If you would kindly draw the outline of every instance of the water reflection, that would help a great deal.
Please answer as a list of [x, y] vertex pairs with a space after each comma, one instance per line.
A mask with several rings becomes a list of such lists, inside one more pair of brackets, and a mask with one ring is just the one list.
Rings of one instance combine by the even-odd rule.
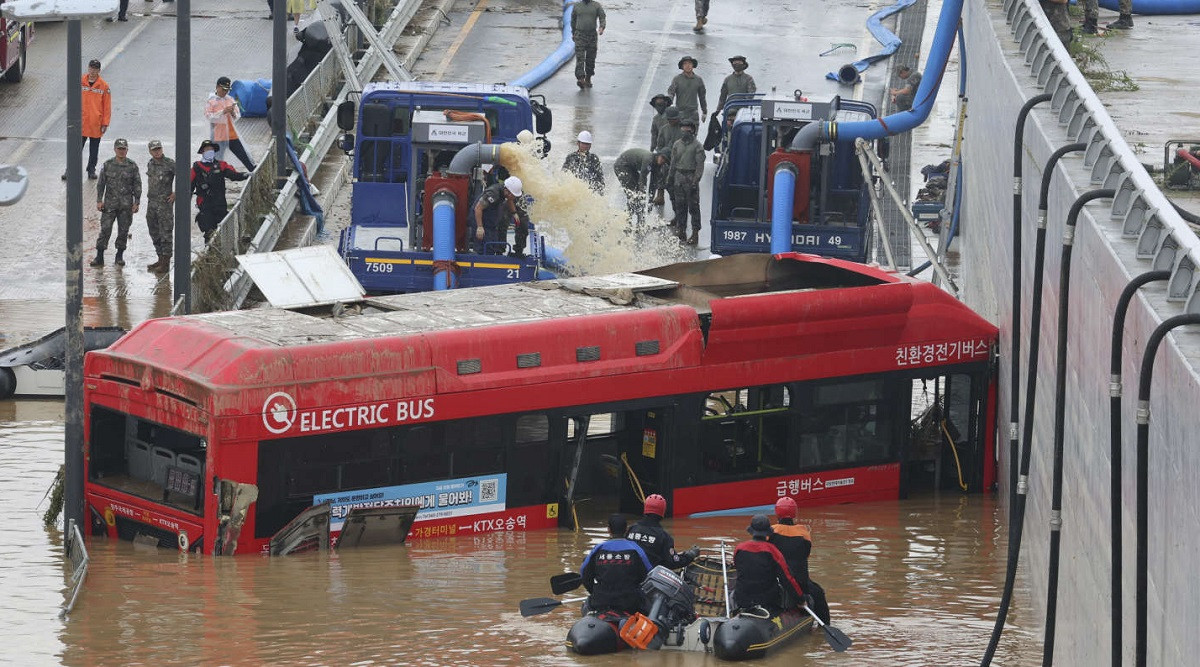
[[[521, 618], [516, 608], [522, 598], [549, 596], [548, 577], [577, 567], [586, 549], [604, 536], [598, 521], [581, 533], [549, 531], [418, 541], [409, 546], [271, 559], [252, 556], [218, 560], [144, 548], [125, 542], [91, 541], [92, 568], [74, 614], [64, 623], [56, 619], [65, 586], [58, 532], [43, 530], [36, 507], [61, 461], [61, 403], [0, 401], [0, 499], [11, 528], [0, 550], [0, 633], [23, 640], [0, 645], [0, 662], [80, 665], [189, 663], [200, 664], [347, 664], [355, 662], [422, 665], [515, 664], [686, 665], [717, 664], [714, 658], [682, 653], [580, 659], [566, 653], [561, 644], [578, 608], [572, 605], [529, 619]], [[801, 509], [815, 536], [813, 575], [828, 590], [835, 624], [856, 641], [848, 654], [833, 654], [819, 635], [807, 636], [768, 658], [765, 664], [920, 665], [974, 662], [985, 647], [1003, 577], [1004, 535], [1002, 510], [990, 497], [945, 495], [899, 502]], [[679, 545], [716, 549], [721, 538], [734, 542], [743, 539], [746, 516], [670, 522]], [[1039, 654], [1034, 629], [1017, 627], [1007, 631], [996, 664], [1029, 663]]]

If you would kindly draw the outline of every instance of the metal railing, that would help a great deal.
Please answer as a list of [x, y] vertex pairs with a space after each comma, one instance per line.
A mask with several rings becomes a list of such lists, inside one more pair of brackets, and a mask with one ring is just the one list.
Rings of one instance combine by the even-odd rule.
[[[266, 157], [245, 185], [242, 196], [222, 221], [192, 268], [193, 311], [240, 308], [253, 284], [248, 275], [237, 267], [235, 257], [240, 254], [272, 251], [297, 207], [297, 176], [293, 173], [275, 196], [275, 152], [273, 139], [266, 148]], [[351, 93], [335, 53], [332, 49], [288, 99], [287, 115], [289, 129], [296, 137], [304, 134], [315, 116], [323, 113], [299, 158], [311, 180], [337, 138], [336, 106]], [[387, 22], [379, 33], [383, 44], [394, 45], [421, 5], [421, 0], [399, 0], [392, 8]], [[372, 48], [363, 56], [356, 68], [361, 80], [368, 81], [374, 78], [383, 63], [382, 55]], [[358, 43], [358, 30], [352, 23], [346, 30], [347, 43]], [[176, 314], [181, 304], [177, 304], [171, 314]]]
[[1111, 206], [1111, 219], [1121, 221], [1123, 237], [1136, 241], [1136, 257], [1151, 260], [1154, 269], [1171, 271], [1167, 292], [1168, 301], [1183, 303], [1187, 312], [1200, 313], [1200, 240], [1176, 211], [1133, 152], [1048, 22], [1041, 9], [1031, 0], [1004, 0], [1003, 7], [1013, 35], [1038, 86], [1052, 96], [1050, 104], [1058, 122], [1075, 141], [1087, 143], [1083, 164], [1090, 169], [1091, 183], [1117, 190]]
[[76, 602], [86, 576], [90, 560], [84, 541], [77, 524], [70, 520], [64, 547], [67, 562], [71, 564], [72, 568], [70, 587], [70, 595], [64, 603], [59, 615], [60, 619], [65, 618], [72, 610]]

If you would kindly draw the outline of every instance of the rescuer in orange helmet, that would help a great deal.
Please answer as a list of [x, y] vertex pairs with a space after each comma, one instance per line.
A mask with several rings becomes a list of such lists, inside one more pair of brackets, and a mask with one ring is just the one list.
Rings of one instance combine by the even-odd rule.
[[810, 607], [825, 623], [829, 624], [829, 611], [824, 590], [809, 578], [808, 560], [811, 552], [812, 544], [811, 530], [808, 526], [796, 524], [797, 504], [791, 497], [784, 496], [778, 500], [775, 506], [775, 513], [779, 521], [771, 527], [773, 532], [769, 540], [782, 554], [795, 581], [799, 583], [807, 597], [811, 597]]
[[665, 515], [667, 502], [665, 498], [658, 494], [651, 494], [644, 500], [644, 516], [630, 528], [626, 536], [630, 540], [640, 545], [653, 566], [662, 565], [671, 569], [679, 569], [687, 566], [700, 554], [698, 545], [682, 553], [676, 553], [672, 536], [661, 525], [661, 520]]

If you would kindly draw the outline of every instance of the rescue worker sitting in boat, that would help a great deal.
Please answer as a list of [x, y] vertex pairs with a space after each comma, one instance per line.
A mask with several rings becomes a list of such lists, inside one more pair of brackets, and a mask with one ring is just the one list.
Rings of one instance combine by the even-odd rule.
[[807, 526], [796, 524], [797, 505], [794, 499], [786, 496], [779, 499], [774, 507], [779, 523], [772, 525], [773, 532], [768, 541], [777, 548], [783, 557], [794, 580], [798, 582], [809, 599], [810, 607], [824, 623], [829, 624], [829, 611], [824, 590], [809, 577], [808, 561], [812, 547], [811, 529]]
[[748, 610], [758, 606], [773, 616], [788, 608], [798, 606], [797, 601], [803, 600], [803, 589], [793, 577], [782, 554], [768, 539], [773, 533], [769, 517], [759, 514], [754, 516], [747, 530], [752, 538], [736, 546], [733, 560], [737, 573], [733, 594], [733, 603], [740, 610]]
[[661, 521], [666, 511], [666, 499], [658, 494], [651, 494], [644, 500], [644, 516], [630, 528], [626, 538], [639, 544], [645, 552], [652, 566], [662, 565], [673, 570], [685, 567], [698, 557], [701, 549], [697, 546], [678, 554], [674, 548], [674, 540], [667, 530], [661, 526]]
[[624, 538], [627, 525], [625, 517], [619, 513], [609, 516], [608, 525], [610, 539], [594, 547], [584, 560], [580, 572], [584, 586], [590, 594], [584, 606], [584, 613], [599, 613], [614, 611], [632, 614], [643, 610], [645, 599], [640, 586], [652, 567], [646, 554], [638, 544]]

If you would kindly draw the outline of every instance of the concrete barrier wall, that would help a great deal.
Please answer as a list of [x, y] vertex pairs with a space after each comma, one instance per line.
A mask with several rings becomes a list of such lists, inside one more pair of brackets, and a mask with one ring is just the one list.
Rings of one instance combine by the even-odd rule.
[[[1148, 238], [1154, 229], [1133, 229], [1138, 237], [1122, 234], [1132, 208], [1103, 199], [1088, 206], [1080, 216], [1073, 257], [1069, 327], [1063, 519], [1056, 652], [1061, 664], [1108, 663], [1110, 652], [1109, 358], [1112, 316], [1118, 296], [1130, 278], [1159, 265], [1176, 271], [1169, 302], [1167, 283], [1151, 283], [1134, 302], [1128, 318], [1124, 343], [1123, 525], [1124, 529], [1124, 662], [1132, 662], [1134, 631], [1136, 405], [1138, 372], [1147, 337], [1163, 319], [1183, 312], [1191, 287], [1180, 282], [1180, 258], [1165, 239]], [[1024, 101], [1048, 87], [1027, 63], [1046, 56], [1026, 57], [1006, 19], [1014, 12], [996, 2], [969, 0], [964, 15], [970, 99], [963, 156], [966, 173], [961, 251], [964, 300], [1001, 329], [1003, 356], [1011, 349], [1012, 183], [1012, 139], [1016, 115]], [[1200, 492], [1194, 478], [1200, 471], [1200, 335], [1180, 328], [1159, 350], [1151, 399], [1148, 652], [1150, 665], [1194, 665], [1200, 655], [1200, 635], [1195, 628], [1200, 612], [1200, 594], [1195, 592], [1200, 550]], [[1099, 177], [1093, 182], [1096, 162], [1074, 153], [1060, 161], [1050, 189], [1041, 348], [1029, 496], [1021, 568], [1031, 582], [1037, 616], [1044, 620], [1051, 497], [1054, 368], [1062, 236], [1067, 210], [1080, 194], [1113, 182], [1101, 157]], [[1027, 122], [1023, 155], [1024, 228], [1022, 370], [1027, 369], [1038, 189], [1047, 158], [1054, 149], [1078, 140], [1084, 122], [1074, 115], [1072, 102], [1056, 96], [1055, 104], [1041, 104]], [[1007, 498], [1009, 383], [1007, 358], [1001, 360], [1001, 496]], [[1134, 180], [1128, 173], [1116, 179], [1121, 189], [1144, 201], [1159, 202], [1143, 170]], [[1092, 156], [1122, 139], [1102, 126], [1108, 121], [1101, 105], [1088, 102], [1094, 116], [1103, 115]], [[1014, 613], [1025, 616], [1030, 610], [1018, 598]]]

